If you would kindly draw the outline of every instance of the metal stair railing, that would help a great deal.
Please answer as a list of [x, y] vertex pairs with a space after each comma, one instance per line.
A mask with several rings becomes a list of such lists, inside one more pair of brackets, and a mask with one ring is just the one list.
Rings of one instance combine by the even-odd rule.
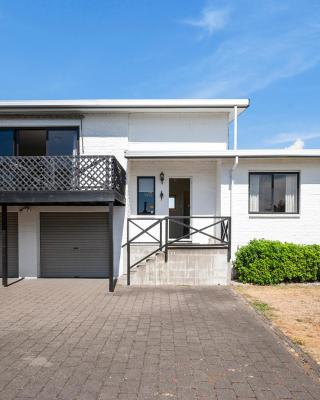
[[[155, 254], [164, 251], [166, 263], [168, 260], [169, 247], [191, 237], [196, 234], [201, 234], [215, 241], [214, 243], [209, 243], [204, 247], [215, 248], [226, 248], [228, 263], [231, 259], [231, 217], [203, 216], [167, 216], [163, 217], [136, 217], [127, 219], [127, 242], [121, 247], [127, 247], [127, 285], [130, 285], [130, 277], [131, 269], [148, 259]], [[143, 244], [155, 244], [158, 246], [152, 251], [138, 260], [131, 264], [131, 244], [145, 245]], [[188, 233], [184, 234], [177, 238], [173, 239], [169, 239], [169, 223], [184, 227], [188, 230]], [[213, 219], [213, 222], [201, 228], [192, 226], [184, 221], [186, 220], [205, 219]], [[133, 226], [141, 231], [132, 238], [130, 238], [130, 227]], [[204, 231], [213, 228], [220, 227], [220, 235], [212, 234]], [[145, 221], [155, 221], [146, 227], [138, 224]], [[144, 236], [145, 235], [153, 241], [136, 241]], [[158, 233], [159, 237], [149, 231], [156, 229], [159, 227]], [[165, 223], [165, 239], [163, 244], [163, 223]], [[202, 244], [192, 243], [193, 248]]]

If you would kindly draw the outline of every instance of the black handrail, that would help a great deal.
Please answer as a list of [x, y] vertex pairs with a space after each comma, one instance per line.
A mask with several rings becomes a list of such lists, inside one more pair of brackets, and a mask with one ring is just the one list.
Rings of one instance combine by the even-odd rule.
[[[164, 251], [165, 255], [165, 262], [168, 262], [168, 251], [169, 247], [179, 242], [196, 234], [201, 234], [219, 243], [210, 243], [204, 246], [208, 248], [226, 248], [228, 252], [227, 256], [228, 262], [231, 260], [231, 217], [203, 216], [167, 216], [163, 217], [143, 217], [127, 218], [127, 241], [122, 247], [127, 247], [127, 285], [130, 285], [130, 275], [131, 269], [138, 265], [160, 251]], [[154, 244], [158, 247], [131, 265], [131, 253], [130, 255], [131, 245], [134, 244]], [[189, 232], [174, 239], [169, 239], [169, 222], [187, 228]], [[186, 218], [188, 221], [196, 219], [213, 219], [214, 222], [201, 228], [197, 228], [189, 224], [185, 223]], [[213, 234], [210, 234], [204, 231], [221, 225], [220, 237]], [[141, 231], [132, 238], [130, 238], [130, 228], [131, 224]], [[145, 234], [148, 235], [154, 241], [144, 242], [137, 242], [135, 241]], [[139, 225], [136, 221], [155, 221], [145, 228]], [[149, 232], [150, 230], [155, 228], [159, 225], [159, 239]], [[165, 223], [165, 241], [163, 244], [163, 223]], [[202, 244], [193, 243], [193, 247], [202, 246]], [[184, 222], [180, 222], [181, 218]]]

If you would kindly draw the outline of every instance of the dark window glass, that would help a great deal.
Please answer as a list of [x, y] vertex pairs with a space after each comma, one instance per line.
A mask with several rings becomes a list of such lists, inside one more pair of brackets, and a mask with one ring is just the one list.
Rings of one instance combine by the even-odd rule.
[[286, 190], [286, 175], [282, 174], [274, 174], [274, 187], [273, 191], [274, 195], [273, 202], [273, 211], [276, 212], [285, 212]]
[[7, 129], [3, 130], [0, 130], [0, 155], [3, 156], [13, 156], [14, 154], [14, 131], [11, 129]]
[[155, 214], [155, 177], [138, 177], [138, 214]]
[[259, 189], [259, 210], [262, 210], [271, 212], [272, 210], [272, 176], [270, 175], [262, 175], [260, 176]]
[[53, 129], [48, 131], [47, 155], [52, 156], [75, 155], [77, 152], [77, 130], [72, 130], [68, 129], [62, 130], [55, 130]]
[[18, 156], [46, 156], [46, 137], [47, 133], [46, 130], [34, 129], [27, 129], [25, 130], [20, 130], [17, 132], [18, 140]]
[[298, 213], [298, 173], [250, 173], [249, 180], [249, 211], [252, 213]]

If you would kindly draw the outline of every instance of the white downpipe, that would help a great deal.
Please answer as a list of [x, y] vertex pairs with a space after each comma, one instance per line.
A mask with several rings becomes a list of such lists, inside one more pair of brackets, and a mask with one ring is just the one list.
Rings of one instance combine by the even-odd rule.
[[[233, 173], [237, 167], [239, 163], [239, 158], [237, 155], [234, 160], [234, 163], [230, 171], [230, 208], [231, 226], [231, 238], [233, 238], [233, 236], [232, 232], [234, 224], [233, 221], [233, 192], [234, 180]], [[232, 247], [231, 250], [232, 252]]]
[[238, 142], [238, 107], [236, 106], [234, 106], [234, 150], [238, 149], [237, 148]]
[[[233, 174], [238, 165], [239, 161], [239, 157], [237, 155], [234, 160], [234, 163], [230, 171], [230, 214], [231, 220], [232, 221], [233, 221], [233, 191], [234, 181]], [[234, 133], [233, 144], [234, 150], [237, 150], [238, 142], [238, 107], [234, 105]], [[232, 231], [233, 224], [231, 221], [231, 223], [231, 229]], [[231, 238], [233, 237], [232, 232], [231, 233]]]
[[80, 134], [81, 146], [80, 153], [84, 154], [84, 144], [83, 131], [82, 122], [82, 118], [81, 118], [79, 130], [80, 130]]

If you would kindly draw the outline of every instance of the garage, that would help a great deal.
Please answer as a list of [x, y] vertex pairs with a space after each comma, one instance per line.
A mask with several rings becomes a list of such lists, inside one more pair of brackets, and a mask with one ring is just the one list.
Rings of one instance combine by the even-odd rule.
[[[18, 213], [14, 212], [10, 212], [7, 214], [8, 230], [7, 234], [8, 246], [8, 278], [16, 278], [19, 276], [18, 255]], [[0, 231], [0, 245], [1, 249], [0, 260], [0, 276], [2, 276], [2, 231]], [[0, 213], [0, 227], [2, 223], [2, 217]]]
[[45, 212], [40, 214], [40, 273], [41, 277], [60, 277], [71, 278], [75, 277], [84, 278], [108, 278], [111, 261], [110, 240], [109, 238], [111, 234], [108, 224], [107, 212], [75, 212], [67, 213]]

